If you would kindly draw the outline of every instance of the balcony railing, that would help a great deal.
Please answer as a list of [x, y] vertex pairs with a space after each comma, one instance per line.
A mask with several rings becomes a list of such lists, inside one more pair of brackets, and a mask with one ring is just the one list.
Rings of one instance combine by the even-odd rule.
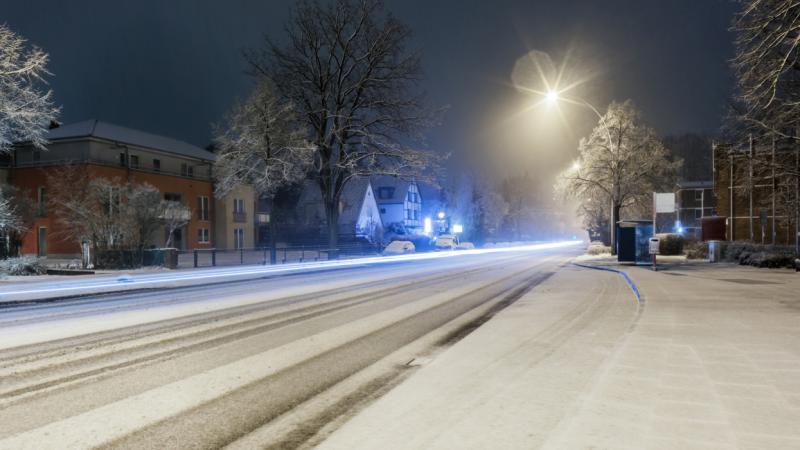
[[[57, 166], [75, 164], [91, 164], [126, 169], [126, 166], [120, 166], [119, 161], [106, 160], [94, 158], [78, 158], [74, 159], [57, 159], [51, 160], [15, 162], [13, 168], [43, 167], [41, 166]], [[207, 181], [211, 181], [211, 176], [207, 173], [199, 173], [197, 169], [190, 175], [176, 171], [167, 170], [163, 168], [148, 167], [140, 164], [138, 167], [130, 167], [130, 170], [140, 172], [146, 172], [164, 175], [178, 176]]]
[[233, 222], [240, 223], [245, 223], [247, 219], [247, 215], [246, 212], [233, 212]]

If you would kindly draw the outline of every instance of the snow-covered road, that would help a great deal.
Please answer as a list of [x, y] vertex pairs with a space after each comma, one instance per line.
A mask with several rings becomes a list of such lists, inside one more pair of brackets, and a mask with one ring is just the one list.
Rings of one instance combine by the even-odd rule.
[[[410, 362], [460, 338], [481, 320], [543, 280], [576, 253], [574, 244], [562, 243], [548, 246], [424, 255], [402, 258], [332, 262], [331, 266], [304, 265], [302, 270], [282, 265], [282, 276], [264, 278], [266, 267], [242, 268], [138, 276], [126, 284], [149, 282], [133, 292], [95, 295], [49, 303], [21, 305], [0, 311], [0, 448], [85, 448], [101, 446], [132, 448], [296, 447], [324, 426], [349, 413], [403, 377]], [[26, 288], [3, 287], [4, 297], [43, 288], [39, 285]], [[97, 289], [114, 280], [86, 280], [83, 289]], [[196, 276], [202, 273], [212, 278], [168, 280], [167, 276]], [[172, 289], [139, 289], [168, 283]]]
[[468, 256], [576, 247], [584, 243], [581, 241], [560, 241], [519, 246], [400, 255], [298, 263], [271, 266], [255, 265], [204, 268], [176, 271], [93, 276], [88, 279], [80, 276], [70, 279], [60, 278], [56, 280], [31, 283], [11, 283], [0, 285], [0, 304], [52, 299], [102, 293], [111, 293], [144, 289], [167, 288], [193, 286], [230, 281], [238, 281], [287, 274], [381, 265], [404, 264], [414, 262], [469, 257]]

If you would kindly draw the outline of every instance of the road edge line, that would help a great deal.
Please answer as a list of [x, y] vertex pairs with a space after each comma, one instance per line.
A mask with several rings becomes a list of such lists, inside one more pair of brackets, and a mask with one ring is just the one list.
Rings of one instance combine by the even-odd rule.
[[583, 264], [575, 262], [571, 262], [573, 265], [584, 268], [605, 271], [607, 271], [621, 275], [634, 294], [638, 304], [642, 305], [643, 301], [640, 292], [634, 281], [631, 279], [627, 273], [621, 270], [605, 267]]

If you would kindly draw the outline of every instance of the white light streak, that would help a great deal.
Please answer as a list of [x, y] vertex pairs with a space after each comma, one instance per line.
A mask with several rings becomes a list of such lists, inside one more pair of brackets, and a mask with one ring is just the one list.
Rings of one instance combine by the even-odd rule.
[[35, 283], [41, 286], [32, 286], [28, 283], [15, 285], [12, 284], [0, 289], [0, 301], [18, 301], [42, 298], [124, 291], [140, 288], [175, 287], [206, 282], [218, 282], [224, 279], [240, 279], [255, 278], [267, 275], [374, 265], [423, 260], [428, 260], [498, 253], [535, 251], [568, 247], [584, 244], [579, 240], [571, 240], [511, 247], [502, 247], [442, 252], [421, 253], [389, 256], [381, 256], [342, 260], [336, 260], [289, 264], [277, 266], [265, 266], [261, 265], [198, 269], [182, 272], [139, 275], [130, 275], [106, 277], [99, 279]]

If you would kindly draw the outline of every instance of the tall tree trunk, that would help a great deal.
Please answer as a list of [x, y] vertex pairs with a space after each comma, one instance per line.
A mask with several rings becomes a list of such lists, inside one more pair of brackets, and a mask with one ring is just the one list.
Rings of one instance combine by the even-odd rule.
[[338, 217], [339, 219], [338, 203], [338, 199], [332, 199], [325, 197], [325, 206], [326, 220], [328, 231], [328, 239], [329, 259], [338, 259]]
[[617, 252], [617, 248], [618, 244], [617, 239], [617, 223], [619, 220], [620, 211], [621, 207], [619, 204], [613, 203], [610, 227], [611, 237], [610, 235], [611, 243], [611, 254], [616, 256]]
[[274, 196], [269, 196], [269, 220], [268, 224], [269, 234], [270, 263], [272, 265], [276, 264], [277, 260], [276, 237], [276, 222], [275, 217]]

